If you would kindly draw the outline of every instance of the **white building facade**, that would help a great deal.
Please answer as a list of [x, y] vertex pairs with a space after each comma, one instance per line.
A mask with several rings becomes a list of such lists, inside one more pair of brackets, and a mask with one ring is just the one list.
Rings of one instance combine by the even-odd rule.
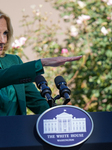
[[47, 119], [43, 120], [43, 124], [44, 134], [53, 133], [66, 133], [81, 132], [86, 132], [86, 118], [77, 118], [72, 116], [74, 115], [70, 114], [69, 114], [65, 112], [67, 110], [64, 110], [64, 112], [56, 116], [55, 118], [51, 119]]

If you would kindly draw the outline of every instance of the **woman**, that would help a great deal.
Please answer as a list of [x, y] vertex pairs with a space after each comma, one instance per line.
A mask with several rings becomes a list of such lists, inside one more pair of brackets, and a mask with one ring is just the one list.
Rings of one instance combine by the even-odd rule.
[[78, 60], [83, 56], [71, 57], [65, 57], [45, 58], [34, 61], [29, 62], [27, 63], [23, 63], [22, 61], [17, 55], [5, 54], [5, 51], [9, 48], [12, 41], [13, 35], [13, 30], [10, 19], [6, 14], [1, 11], [0, 12], [0, 116], [22, 115], [26, 115], [26, 107], [27, 107], [33, 111], [34, 113], [39, 114], [49, 108], [49, 106], [46, 100], [42, 97], [41, 97], [40, 93], [32, 82], [34, 82], [37, 75], [45, 73], [44, 72], [43, 66], [48, 66], [55, 67], [63, 64], [68, 61], [73, 61]]

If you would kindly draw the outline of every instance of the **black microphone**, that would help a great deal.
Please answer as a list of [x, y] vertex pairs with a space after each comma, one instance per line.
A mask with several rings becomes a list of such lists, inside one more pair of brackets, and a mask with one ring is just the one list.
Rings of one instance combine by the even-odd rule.
[[54, 106], [53, 105], [53, 101], [52, 103], [53, 100], [51, 96], [52, 93], [51, 90], [47, 85], [48, 85], [46, 80], [45, 79], [42, 75], [38, 75], [37, 77], [36, 75], [35, 81], [37, 86], [40, 90], [41, 96], [47, 99], [47, 101], [50, 107]]
[[57, 76], [54, 80], [57, 88], [59, 89], [60, 96], [65, 98], [65, 100], [63, 104], [64, 105], [65, 105], [70, 101], [70, 97], [69, 96], [71, 92], [69, 88], [67, 87], [67, 83], [66, 82], [62, 76]]

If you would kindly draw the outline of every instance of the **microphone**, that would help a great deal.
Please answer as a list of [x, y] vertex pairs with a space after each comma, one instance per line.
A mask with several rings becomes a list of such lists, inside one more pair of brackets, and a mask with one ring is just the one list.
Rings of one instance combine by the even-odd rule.
[[53, 105], [53, 101], [52, 103], [53, 100], [51, 96], [51, 92], [52, 93], [50, 88], [47, 86], [47, 82], [43, 76], [42, 75], [38, 75], [37, 77], [36, 75], [35, 81], [37, 86], [40, 90], [41, 96], [47, 99], [47, 101], [50, 107], [54, 106]]
[[69, 88], [67, 87], [67, 83], [66, 82], [62, 76], [57, 76], [54, 80], [57, 88], [59, 89], [60, 96], [65, 98], [65, 100], [63, 104], [64, 105], [65, 105], [70, 101], [70, 97], [69, 96], [71, 92]]

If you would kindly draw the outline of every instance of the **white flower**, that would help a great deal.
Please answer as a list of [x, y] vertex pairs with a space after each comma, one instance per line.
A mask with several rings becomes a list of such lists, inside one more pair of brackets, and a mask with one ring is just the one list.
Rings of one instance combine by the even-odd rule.
[[73, 24], [70, 28], [70, 30], [71, 34], [70, 32], [71, 36], [75, 36], [74, 37], [78, 35], [78, 30], [77, 29]]
[[108, 30], [104, 27], [103, 28], [102, 26], [101, 31], [104, 35], [108, 34]]
[[40, 12], [38, 8], [36, 11], [36, 15], [39, 16], [40, 14]]
[[82, 24], [82, 20], [78, 19], [76, 20], [77, 24]]
[[107, 2], [109, 0], [102, 0], [103, 2]]
[[82, 24], [84, 20], [85, 21], [90, 19], [90, 16], [89, 15], [85, 15], [81, 14], [83, 15], [79, 16], [77, 20], [76, 19], [77, 24]]
[[27, 39], [25, 37], [21, 37], [19, 40], [19, 42], [21, 46], [24, 45]]
[[112, 5], [112, 0], [108, 0], [107, 5]]
[[70, 18], [68, 17], [70, 16], [66, 15], [62, 18], [66, 20]]
[[71, 33], [72, 32], [76, 32], [77, 30], [77, 29], [73, 24], [70, 28]]
[[19, 48], [20, 46], [19, 40], [15, 40], [12, 44], [12, 47], [15, 48]]
[[88, 15], [82, 15], [83, 20], [89, 20], [90, 18], [90, 16]]
[[21, 37], [18, 41], [17, 38], [12, 44], [13, 49], [14, 48], [18, 48], [25, 44], [26, 38], [25, 37]]
[[71, 36], [76, 37], [78, 34], [78, 32], [71, 32]]
[[102, 1], [107, 3], [107, 5], [112, 5], [112, 0], [102, 0]]
[[78, 3], [81, 8], [85, 7], [87, 5], [85, 3], [79, 0]]

